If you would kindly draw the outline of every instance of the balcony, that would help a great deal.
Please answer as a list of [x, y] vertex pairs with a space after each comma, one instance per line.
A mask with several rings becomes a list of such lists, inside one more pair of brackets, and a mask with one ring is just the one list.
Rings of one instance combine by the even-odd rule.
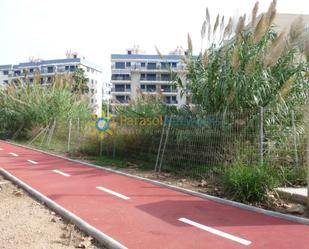
[[114, 87], [111, 89], [111, 93], [114, 94], [129, 94], [131, 93], [131, 89], [125, 88], [117, 88]]

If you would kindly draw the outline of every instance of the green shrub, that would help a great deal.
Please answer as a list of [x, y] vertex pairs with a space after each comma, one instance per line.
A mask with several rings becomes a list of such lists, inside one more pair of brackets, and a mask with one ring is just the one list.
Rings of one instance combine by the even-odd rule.
[[277, 186], [279, 182], [276, 172], [274, 169], [266, 165], [245, 165], [241, 163], [236, 163], [229, 167], [225, 170], [223, 178], [223, 186], [225, 190], [228, 194], [232, 195], [233, 199], [243, 202], [264, 202], [267, 198], [267, 192]]
[[38, 127], [40, 128], [49, 125], [56, 119], [58, 124], [61, 121], [65, 121], [69, 119], [75, 119], [79, 118], [81, 121], [89, 119], [92, 112], [87, 96], [79, 94], [73, 93], [69, 84], [70, 83], [69, 79], [55, 78], [54, 83], [50, 86], [43, 86], [37, 82], [33, 84], [9, 84], [6, 88], [0, 89], [0, 136], [6, 138], [6, 137], [11, 138], [16, 131], [20, 130], [20, 137], [27, 137], [27, 132]]

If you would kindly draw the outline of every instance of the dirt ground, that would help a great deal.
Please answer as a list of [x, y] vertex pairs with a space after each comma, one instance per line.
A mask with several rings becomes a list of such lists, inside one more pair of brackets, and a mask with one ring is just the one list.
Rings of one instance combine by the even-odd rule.
[[27, 193], [15, 186], [0, 175], [0, 249], [58, 249], [81, 248], [94, 249], [105, 248], [97, 244], [91, 237], [89, 237], [80, 231], [72, 224], [68, 223], [46, 207], [30, 197]]

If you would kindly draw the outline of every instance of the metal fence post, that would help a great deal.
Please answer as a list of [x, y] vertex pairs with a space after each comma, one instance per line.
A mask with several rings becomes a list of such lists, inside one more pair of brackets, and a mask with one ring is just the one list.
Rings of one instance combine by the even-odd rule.
[[77, 123], [77, 133], [78, 145], [79, 150], [80, 148], [80, 119], [78, 116]]
[[100, 141], [100, 157], [102, 157], [103, 153], [103, 139], [101, 136]]
[[[113, 136], [113, 157], [114, 161], [116, 157], [116, 137], [117, 136]], [[115, 133], [113, 134], [115, 135]]]
[[307, 92], [307, 207], [309, 207], [309, 89]]
[[68, 145], [67, 146], [68, 152], [70, 152], [70, 148], [71, 136], [72, 120], [70, 118], [69, 121], [69, 126], [68, 141]]
[[299, 164], [299, 160], [297, 146], [297, 135], [295, 123], [295, 115], [294, 111], [291, 112], [292, 122], [293, 134], [294, 150], [295, 162], [298, 167]]
[[50, 133], [47, 140], [47, 147], [49, 148], [51, 142], [54, 132], [56, 125], [56, 118], [55, 118], [51, 129], [50, 132]]
[[162, 167], [162, 163], [166, 147], [166, 145], [168, 140], [169, 132], [171, 127], [172, 117], [174, 116], [170, 116], [168, 127], [166, 133], [166, 135], [163, 148], [161, 156], [160, 164], [158, 170], [158, 172], [161, 172]]
[[165, 129], [166, 120], [167, 120], [166, 116], [165, 115], [164, 120], [161, 134], [161, 138], [160, 139], [158, 151], [156, 160], [155, 169], [154, 169], [156, 173], [158, 170], [158, 166], [161, 149], [162, 145], [163, 138]]
[[263, 164], [264, 160], [264, 153], [263, 149], [264, 150], [263, 146], [264, 138], [264, 108], [262, 107], [260, 107], [260, 124], [259, 141], [259, 145], [260, 163]]

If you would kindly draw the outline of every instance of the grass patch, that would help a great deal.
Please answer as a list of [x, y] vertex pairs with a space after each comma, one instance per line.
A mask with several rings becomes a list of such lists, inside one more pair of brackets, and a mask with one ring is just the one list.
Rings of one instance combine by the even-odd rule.
[[223, 185], [225, 192], [231, 196], [235, 200], [240, 201], [246, 203], [250, 203], [263, 202], [268, 200], [267, 192], [278, 186], [279, 182], [280, 182], [276, 171], [271, 167], [267, 165], [247, 165], [240, 163], [236, 163], [226, 169], [223, 175]]
[[280, 170], [281, 171], [280, 173], [282, 180], [281, 180], [283, 185], [288, 186], [306, 186], [307, 184], [307, 167], [301, 166], [296, 166], [294, 167], [281, 167]]
[[98, 157], [87, 157], [86, 159], [90, 161], [96, 165], [101, 166], [112, 166], [122, 168], [126, 168], [130, 166], [131, 165], [127, 162], [123, 160], [118, 159], [114, 159], [107, 156], [102, 156]]

